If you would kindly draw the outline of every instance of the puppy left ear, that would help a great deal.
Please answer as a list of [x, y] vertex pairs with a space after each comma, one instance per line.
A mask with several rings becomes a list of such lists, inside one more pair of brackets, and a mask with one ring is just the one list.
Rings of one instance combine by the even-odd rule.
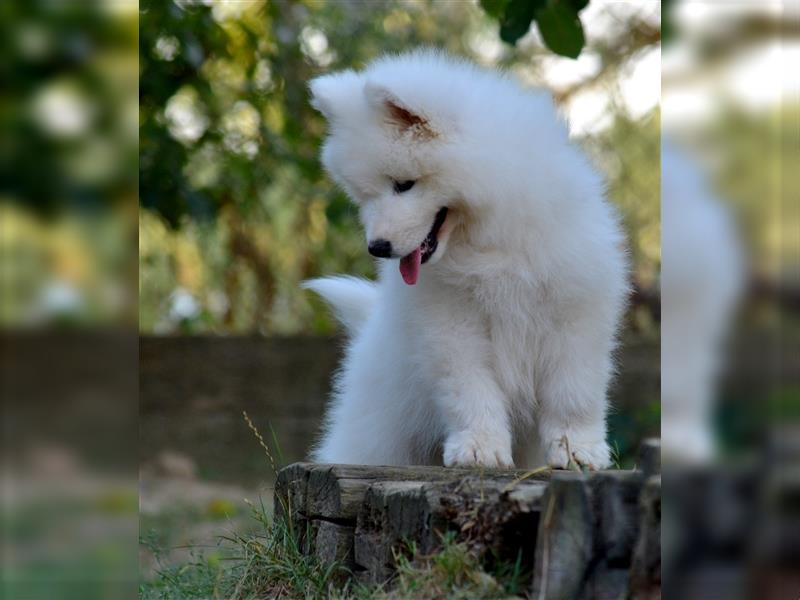
[[386, 88], [367, 81], [365, 85], [364, 92], [369, 105], [381, 115], [388, 124], [402, 133], [410, 131], [416, 136], [428, 138], [437, 137], [437, 133], [430, 123], [429, 119], [400, 100], [396, 95]]
[[354, 100], [361, 91], [362, 80], [352, 69], [340, 72], [321, 76], [314, 79], [308, 84], [311, 94], [311, 105], [319, 111], [331, 122], [341, 117], [352, 105]]

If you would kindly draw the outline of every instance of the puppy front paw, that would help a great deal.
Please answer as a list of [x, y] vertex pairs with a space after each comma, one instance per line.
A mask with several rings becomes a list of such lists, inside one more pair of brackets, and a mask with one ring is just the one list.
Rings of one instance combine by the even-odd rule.
[[450, 434], [444, 443], [444, 466], [480, 466], [488, 468], [514, 468], [510, 436], [506, 436], [486, 434], [477, 434], [466, 431]]
[[548, 465], [552, 467], [561, 469], [578, 468], [587, 468], [591, 470], [598, 470], [607, 468], [611, 465], [610, 452], [608, 445], [604, 439], [584, 439], [579, 435], [566, 433], [559, 438], [550, 440], [545, 447], [545, 458]]

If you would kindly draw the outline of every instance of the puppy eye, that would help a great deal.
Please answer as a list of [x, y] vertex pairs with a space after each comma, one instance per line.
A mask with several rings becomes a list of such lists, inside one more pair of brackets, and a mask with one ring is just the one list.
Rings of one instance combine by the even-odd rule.
[[402, 193], [407, 191], [411, 189], [415, 184], [415, 180], [410, 180], [406, 181], [393, 181], [393, 188], [395, 193]]

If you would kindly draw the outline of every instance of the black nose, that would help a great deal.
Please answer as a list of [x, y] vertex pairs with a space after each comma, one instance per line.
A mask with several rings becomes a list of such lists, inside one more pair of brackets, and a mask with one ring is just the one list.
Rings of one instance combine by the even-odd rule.
[[391, 256], [392, 252], [391, 242], [381, 239], [370, 241], [368, 247], [368, 252], [375, 257], [384, 258], [388, 258]]

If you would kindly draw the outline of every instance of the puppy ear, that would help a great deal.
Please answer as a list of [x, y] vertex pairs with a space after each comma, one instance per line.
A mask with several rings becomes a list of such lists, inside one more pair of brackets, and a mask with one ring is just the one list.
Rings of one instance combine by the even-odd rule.
[[381, 115], [385, 122], [402, 133], [410, 131], [416, 136], [428, 138], [438, 137], [437, 134], [426, 117], [418, 111], [412, 109], [387, 88], [367, 81], [363, 89], [369, 105]]
[[342, 72], [320, 76], [310, 81], [309, 86], [311, 94], [311, 105], [320, 112], [330, 121], [335, 121], [350, 107], [361, 92], [363, 84], [360, 77], [353, 70], [347, 70]]

